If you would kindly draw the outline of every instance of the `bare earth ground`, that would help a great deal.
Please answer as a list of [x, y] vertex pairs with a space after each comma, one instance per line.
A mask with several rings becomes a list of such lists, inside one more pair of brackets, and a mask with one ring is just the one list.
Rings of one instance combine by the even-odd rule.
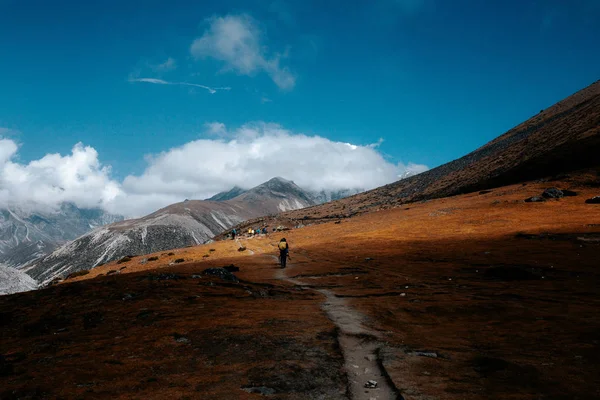
[[[583, 176], [577, 179], [503, 187], [484, 194], [476, 193], [411, 205], [285, 232], [293, 257], [285, 271], [278, 268], [274, 257], [280, 234], [226, 241], [157, 254], [158, 260], [140, 264], [142, 257], [93, 269], [89, 274], [41, 291], [0, 297], [0, 398], [247, 399], [380, 399], [389, 398], [426, 399], [600, 399], [600, 205], [585, 204], [584, 200], [600, 193], [595, 177]], [[580, 195], [541, 203], [525, 203], [521, 201], [551, 186], [575, 190]], [[221, 267], [230, 264], [239, 267], [240, 284], [198, 274], [208, 267]], [[378, 381], [378, 389], [363, 389], [368, 378]], [[237, 252], [239, 244], [247, 246], [245, 251]], [[169, 266], [176, 259], [185, 261]]]

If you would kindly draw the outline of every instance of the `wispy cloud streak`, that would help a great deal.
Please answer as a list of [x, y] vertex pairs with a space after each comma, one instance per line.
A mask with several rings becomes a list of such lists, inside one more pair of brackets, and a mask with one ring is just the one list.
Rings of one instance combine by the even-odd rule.
[[213, 94], [220, 90], [228, 91], [232, 89], [229, 87], [215, 87], [215, 88], [199, 84], [190, 83], [186, 82], [174, 82], [166, 81], [161, 79], [149, 78], [133, 78], [128, 80], [131, 82], [141, 82], [154, 84], [167, 85], [177, 85], [195, 87], [201, 88], [206, 90], [210, 93]]

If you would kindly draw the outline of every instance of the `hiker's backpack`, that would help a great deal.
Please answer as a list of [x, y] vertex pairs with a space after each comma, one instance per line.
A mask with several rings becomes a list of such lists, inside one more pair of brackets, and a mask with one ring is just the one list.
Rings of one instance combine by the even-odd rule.
[[287, 242], [282, 241], [278, 243], [280, 244], [278, 245], [280, 250], [286, 250], [288, 247]]

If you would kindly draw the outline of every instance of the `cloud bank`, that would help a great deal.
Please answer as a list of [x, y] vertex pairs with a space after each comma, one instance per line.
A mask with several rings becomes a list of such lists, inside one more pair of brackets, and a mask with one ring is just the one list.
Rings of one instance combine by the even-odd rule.
[[18, 150], [17, 144], [12, 139], [0, 139], [0, 207], [9, 204], [25, 204], [32, 203], [50, 206], [56, 206], [65, 201], [73, 202], [82, 207], [100, 207], [109, 206], [117, 197], [121, 193], [120, 184], [110, 178], [110, 167], [101, 165], [98, 159], [98, 153], [92, 147], [84, 146], [80, 143], [76, 144], [69, 155], [63, 156], [59, 154], [47, 154], [43, 158], [23, 164], [12, 161]]
[[234, 71], [242, 75], [252, 76], [261, 71], [267, 73], [279, 88], [290, 91], [295, 85], [296, 78], [289, 68], [281, 65], [282, 53], [269, 53], [263, 42], [264, 34], [255, 20], [248, 15], [242, 15], [228, 15], [224, 17], [214, 17], [209, 20], [209, 26], [202, 36], [193, 41], [190, 51], [195, 58], [213, 58], [220, 61], [224, 64], [224, 70]]
[[101, 165], [97, 152], [93, 148], [76, 144], [69, 155], [50, 154], [26, 164], [15, 162], [18, 146], [11, 139], [0, 139], [0, 206], [16, 202], [33, 202], [54, 207], [67, 200], [81, 207], [101, 207], [110, 212], [130, 216], [141, 216], [173, 203], [189, 199], [203, 199], [234, 186], [250, 188], [277, 176], [293, 180], [301, 187], [314, 190], [369, 189], [395, 181], [409, 172], [415, 173], [427, 170], [427, 166], [415, 164], [393, 164], [386, 160], [374, 145], [358, 145], [332, 141], [327, 138], [294, 133], [276, 124], [252, 123], [230, 131], [223, 123], [215, 122], [206, 125], [206, 139], [201, 139], [146, 157], [148, 165], [142, 175], [129, 175], [121, 182], [111, 178], [110, 167]]

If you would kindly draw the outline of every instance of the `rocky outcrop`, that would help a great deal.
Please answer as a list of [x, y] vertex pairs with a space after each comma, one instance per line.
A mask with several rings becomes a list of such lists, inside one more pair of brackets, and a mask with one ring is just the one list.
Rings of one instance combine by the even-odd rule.
[[586, 200], [585, 203], [590, 204], [600, 204], [600, 196], [596, 196], [592, 198]]

